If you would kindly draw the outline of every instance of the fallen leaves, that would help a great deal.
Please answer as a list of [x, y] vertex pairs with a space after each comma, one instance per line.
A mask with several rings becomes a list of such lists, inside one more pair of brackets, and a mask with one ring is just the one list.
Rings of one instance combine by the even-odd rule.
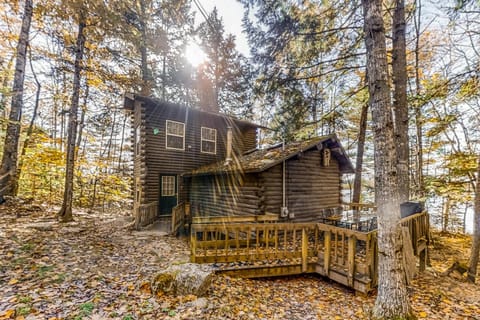
[[9, 309], [5, 310], [1, 315], [0, 313], [0, 320], [9, 319], [14, 316], [15, 312], [15, 310], [13, 309]]
[[[216, 277], [206, 297], [187, 296], [183, 297], [153, 296], [148, 285], [151, 276], [159, 270], [179, 261], [187, 261], [189, 252], [187, 242], [168, 236], [159, 236], [152, 232], [137, 233], [123, 230], [112, 215], [88, 214], [76, 215], [76, 221], [68, 224], [58, 224], [51, 212], [30, 212], [18, 214], [0, 216], [0, 306], [0, 320], [13, 319], [48, 319], [52, 320], [71, 319], [115, 319], [122, 320], [145, 319], [361, 319], [368, 319], [376, 296], [362, 296], [327, 279], [311, 275], [265, 279], [238, 279], [220, 275]], [[465, 238], [456, 237], [452, 239], [442, 237], [436, 239], [432, 254], [432, 268], [414, 280], [410, 289], [412, 305], [419, 319], [480, 319], [480, 287], [441, 275], [454, 259], [466, 254]]]

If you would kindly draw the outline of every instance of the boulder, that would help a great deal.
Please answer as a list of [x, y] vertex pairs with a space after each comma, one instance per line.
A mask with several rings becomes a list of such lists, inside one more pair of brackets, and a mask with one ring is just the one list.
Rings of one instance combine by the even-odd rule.
[[161, 293], [177, 296], [182, 295], [190, 295], [201, 296], [205, 294], [211, 284], [214, 272], [212, 268], [206, 265], [202, 265], [191, 263], [184, 263], [186, 264], [173, 265], [155, 275], [151, 281], [151, 289], [154, 294]]

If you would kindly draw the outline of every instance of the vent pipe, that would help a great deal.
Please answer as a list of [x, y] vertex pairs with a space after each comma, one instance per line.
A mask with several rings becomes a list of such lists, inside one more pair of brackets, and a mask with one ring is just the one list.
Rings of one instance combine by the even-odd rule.
[[[284, 217], [285, 218], [289, 216], [293, 217], [293, 213], [290, 213], [286, 204], [286, 163], [285, 158], [282, 162], [282, 206], [280, 210], [280, 217]], [[282, 143], [282, 153], [285, 149], [285, 141], [283, 138]]]
[[226, 164], [230, 164], [232, 160], [232, 150], [233, 136], [232, 127], [228, 126], [227, 129], [227, 133], [226, 152], [226, 158], [225, 160]]

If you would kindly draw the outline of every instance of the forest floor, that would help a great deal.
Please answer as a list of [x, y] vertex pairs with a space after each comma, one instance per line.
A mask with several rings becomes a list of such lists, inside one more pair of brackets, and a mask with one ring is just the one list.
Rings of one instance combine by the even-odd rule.
[[[315, 276], [305, 276], [250, 280], [216, 276], [212, 286], [205, 297], [186, 296], [180, 297], [154, 296], [138, 287], [140, 283], [169, 265], [188, 261], [189, 250], [186, 241], [153, 231], [129, 231], [124, 228], [128, 221], [128, 216], [99, 213], [75, 212], [75, 222], [64, 224], [56, 222], [54, 209], [27, 204], [17, 203], [0, 207], [0, 319], [181, 319], [367, 319], [375, 299], [375, 294], [364, 296], [326, 279]], [[409, 289], [412, 305], [419, 319], [480, 319], [480, 286], [467, 283], [463, 277], [448, 276], [443, 273], [456, 260], [467, 259], [470, 246], [470, 238], [460, 235], [441, 235], [434, 232], [434, 243], [431, 249], [431, 266], [414, 280]]]

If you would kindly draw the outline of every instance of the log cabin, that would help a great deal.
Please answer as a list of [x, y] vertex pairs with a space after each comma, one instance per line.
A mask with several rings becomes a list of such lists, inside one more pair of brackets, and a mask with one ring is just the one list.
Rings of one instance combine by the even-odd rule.
[[341, 194], [341, 175], [354, 172], [352, 165], [336, 135], [328, 135], [290, 143], [285, 145], [279, 144], [269, 148], [254, 150], [237, 156], [232, 159], [202, 166], [183, 175], [185, 184], [188, 188], [189, 200], [192, 216], [255, 215], [277, 215], [281, 218], [294, 222], [318, 221], [325, 213], [325, 209], [335, 210], [340, 208], [342, 203]]
[[341, 174], [353, 172], [353, 167], [335, 134], [263, 149], [257, 149], [257, 133], [262, 127], [248, 121], [238, 119], [216, 112], [205, 111], [138, 95], [125, 95], [124, 107], [131, 116], [134, 175], [133, 184], [135, 225], [139, 227], [149, 224], [162, 217], [170, 217], [173, 209], [188, 202], [192, 216], [274, 215], [295, 221], [314, 221], [322, 209], [339, 207], [341, 203]]
[[181, 177], [183, 173], [188, 172], [203, 165], [217, 162], [228, 157], [227, 152], [227, 139], [230, 144], [229, 150], [238, 155], [257, 147], [257, 131], [259, 126], [250, 122], [232, 118], [220, 113], [204, 111], [158, 100], [153, 98], [138, 95], [126, 94], [124, 102], [124, 108], [131, 116], [133, 160], [133, 172], [134, 212], [137, 227], [144, 226], [163, 216], [170, 216], [173, 208], [179, 204], [187, 202], [188, 196]]

